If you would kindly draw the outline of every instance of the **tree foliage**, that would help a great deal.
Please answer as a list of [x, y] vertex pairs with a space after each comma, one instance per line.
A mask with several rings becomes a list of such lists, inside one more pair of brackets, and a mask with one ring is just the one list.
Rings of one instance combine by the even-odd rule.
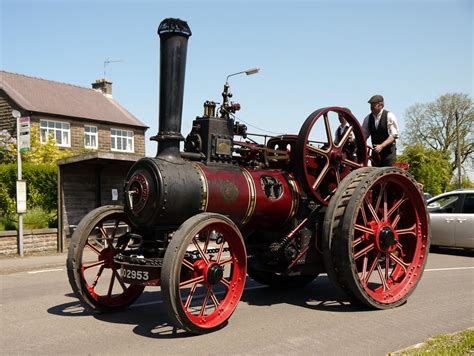
[[461, 165], [465, 170], [473, 167], [474, 143], [474, 104], [472, 99], [469, 95], [461, 93], [449, 93], [439, 97], [433, 102], [423, 104], [417, 103], [407, 109], [405, 116], [406, 124], [406, 128], [402, 138], [405, 145], [407, 146], [419, 144], [426, 148], [430, 148], [448, 155], [452, 172], [457, 169], [457, 157], [456, 146], [457, 142], [456, 119], [456, 112], [458, 115], [459, 137], [461, 152]]
[[47, 163], [52, 163], [56, 164], [57, 160], [71, 156], [73, 154], [71, 150], [63, 149], [59, 148], [56, 144], [55, 138], [51, 137], [44, 143], [40, 142], [39, 134], [38, 130], [34, 127], [32, 127], [30, 137], [30, 148], [27, 152], [22, 155], [24, 161], [36, 164]]
[[439, 194], [449, 189], [451, 180], [453, 175], [448, 153], [438, 150], [424, 147], [420, 144], [405, 146], [403, 154], [398, 157], [399, 161], [405, 162], [410, 165], [409, 172], [414, 175], [415, 179], [424, 186], [424, 191], [431, 193], [433, 195]]

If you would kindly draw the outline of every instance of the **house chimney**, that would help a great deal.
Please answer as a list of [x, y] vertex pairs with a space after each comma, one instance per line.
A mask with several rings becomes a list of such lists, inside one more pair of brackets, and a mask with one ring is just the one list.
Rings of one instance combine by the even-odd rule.
[[95, 83], [92, 83], [92, 88], [95, 90], [102, 92], [105, 96], [112, 97], [112, 82], [105, 78], [103, 78], [95, 81]]

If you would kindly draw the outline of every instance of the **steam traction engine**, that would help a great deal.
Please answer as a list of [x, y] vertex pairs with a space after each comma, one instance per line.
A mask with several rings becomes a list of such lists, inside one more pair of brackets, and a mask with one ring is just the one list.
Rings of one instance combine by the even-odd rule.
[[[398, 168], [375, 168], [367, 166], [368, 153], [360, 124], [347, 108], [333, 107], [316, 110], [306, 119], [298, 135], [282, 135], [269, 138], [263, 145], [251, 140], [246, 127], [233, 119], [240, 106], [230, 100], [229, 83], [224, 84], [223, 103], [205, 102], [203, 116], [196, 118], [180, 152], [182, 110], [187, 44], [191, 32], [185, 21], [166, 18], [157, 29], [161, 41], [159, 128], [157, 157], [138, 160], [130, 170], [125, 181], [125, 206], [104, 206], [91, 211], [81, 222], [72, 237], [67, 263], [69, 280], [76, 295], [86, 308], [101, 312], [119, 310], [132, 304], [147, 286], [160, 286], [164, 305], [172, 323], [192, 333], [200, 334], [215, 330], [226, 324], [241, 298], [247, 275], [265, 285], [290, 288], [303, 287], [324, 272], [356, 303], [362, 303], [376, 309], [386, 309], [401, 305], [414, 290], [423, 272], [429, 247], [428, 217], [418, 185], [410, 175]], [[342, 137], [334, 139], [334, 118], [346, 120], [348, 128]]]

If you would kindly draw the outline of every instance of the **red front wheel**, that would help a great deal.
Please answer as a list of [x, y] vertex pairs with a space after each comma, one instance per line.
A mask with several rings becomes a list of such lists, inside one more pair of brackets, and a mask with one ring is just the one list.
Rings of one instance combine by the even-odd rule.
[[218, 214], [203, 213], [190, 218], [175, 232], [165, 254], [161, 276], [163, 301], [167, 312], [174, 325], [195, 334], [202, 334], [216, 330], [223, 327], [234, 311], [240, 299], [244, 288], [246, 277], [246, 253], [243, 239], [240, 232], [233, 222], [228, 218]]
[[340, 195], [339, 209], [334, 214], [332, 239], [333, 262], [339, 282], [348, 293], [364, 304], [380, 309], [392, 308], [402, 304], [414, 290], [421, 277], [427, 258], [429, 247], [429, 224], [427, 211], [416, 181], [401, 169], [389, 167], [374, 170], [368, 174], [357, 184], [347, 186], [344, 193]]
[[128, 248], [127, 232], [133, 232], [134, 228], [121, 206], [103, 206], [92, 211], [83, 218], [72, 236], [67, 259], [67, 266], [69, 281], [75, 294], [85, 307], [92, 310], [102, 312], [114, 311], [127, 307], [137, 299], [144, 290], [144, 286], [126, 284], [119, 272], [119, 265], [114, 262], [114, 257]]

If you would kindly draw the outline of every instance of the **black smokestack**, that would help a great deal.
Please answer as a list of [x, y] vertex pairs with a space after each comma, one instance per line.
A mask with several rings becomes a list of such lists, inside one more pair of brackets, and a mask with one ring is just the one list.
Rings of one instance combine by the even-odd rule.
[[182, 108], [183, 102], [187, 47], [188, 39], [191, 35], [191, 31], [187, 23], [179, 19], [168, 18], [162, 21], [158, 29], [158, 34], [160, 37], [160, 88], [159, 111], [159, 130], [158, 134], [150, 139], [158, 141], [158, 150], [157, 157], [172, 161], [181, 160], [179, 149], [179, 142], [185, 139], [181, 134]]

